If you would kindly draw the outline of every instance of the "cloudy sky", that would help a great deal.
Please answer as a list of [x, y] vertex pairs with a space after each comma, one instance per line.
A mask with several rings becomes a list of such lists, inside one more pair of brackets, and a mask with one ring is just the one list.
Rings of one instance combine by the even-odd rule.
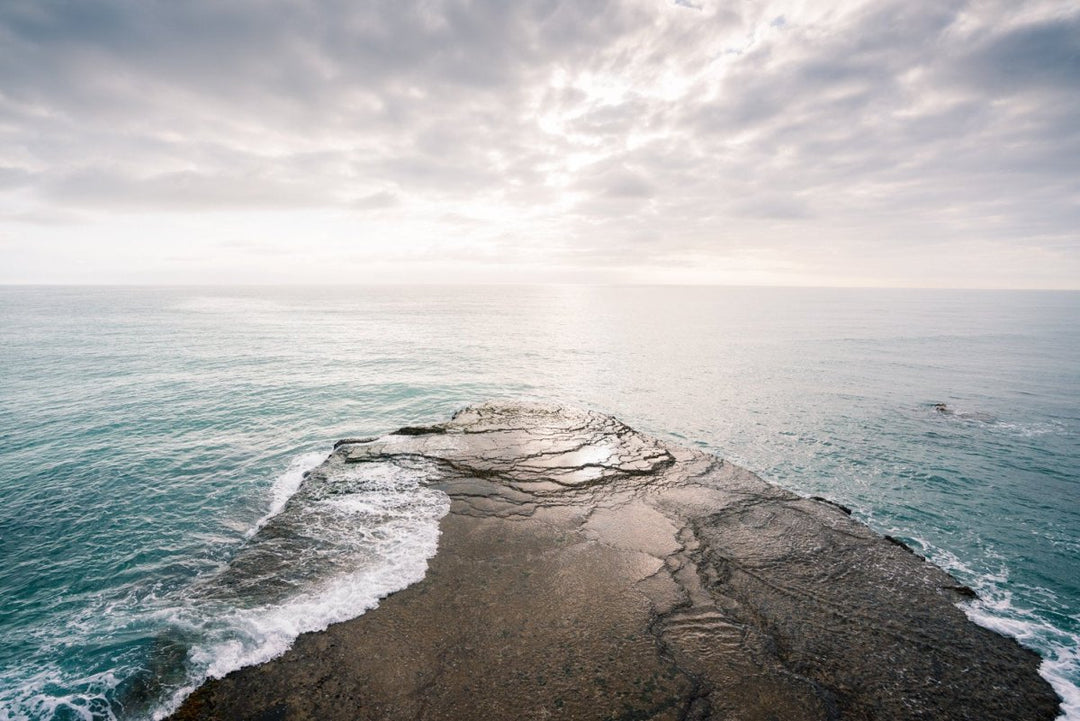
[[0, 283], [621, 282], [1080, 288], [1080, 5], [1074, 0], [418, 0], [6, 0], [0, 4]]

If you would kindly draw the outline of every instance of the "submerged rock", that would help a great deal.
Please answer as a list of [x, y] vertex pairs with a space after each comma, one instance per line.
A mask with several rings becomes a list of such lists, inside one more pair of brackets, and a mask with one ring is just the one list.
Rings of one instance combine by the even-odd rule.
[[174, 719], [934, 719], [1054, 719], [1059, 699], [1036, 671], [1041, 659], [1012, 640], [972, 624], [957, 605], [972, 593], [939, 568], [861, 525], [842, 506], [799, 497], [717, 457], [646, 436], [605, 415], [558, 407], [509, 403], [466, 408], [444, 424], [340, 443], [313, 478], [363, 470], [365, 464], [423, 466], [427, 485], [450, 495], [450, 512], [442, 519], [439, 549], [422, 581], [384, 599], [379, 608], [319, 633], [305, 634], [280, 658], [209, 682], [188, 699]]

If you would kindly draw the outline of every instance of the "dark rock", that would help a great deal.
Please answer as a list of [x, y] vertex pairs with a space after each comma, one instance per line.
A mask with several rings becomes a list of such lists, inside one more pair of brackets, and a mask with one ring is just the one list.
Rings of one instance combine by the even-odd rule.
[[907, 543], [891, 535], [885, 535], [884, 538], [887, 542], [894, 544], [907, 552], [921, 558], [922, 557], [913, 550]]
[[959, 595], [967, 599], [977, 599], [978, 595], [976, 591], [970, 587], [965, 585], [956, 586], [950, 588]]
[[393, 432], [392, 435], [409, 436], [419, 436], [437, 434], [443, 434], [447, 432], [445, 428], [441, 426], [429, 426], [423, 427], [409, 426], [405, 426]]
[[852, 511], [849, 507], [821, 496], [811, 496], [811, 500], [813, 500], [833, 506], [847, 515], [852, 515]]
[[378, 437], [371, 436], [373, 437], [347, 438], [336, 441], [333, 446], [335, 450], [344, 445], [360, 444], [369, 443], [378, 440]]
[[430, 483], [451, 496], [451, 511], [442, 521], [440, 547], [423, 580], [383, 600], [379, 608], [322, 632], [300, 636], [290, 651], [274, 661], [210, 681], [184, 702], [176, 719], [696, 719], [742, 719], [1039, 720], [1056, 718], [1059, 699], [1037, 672], [1040, 658], [1008, 638], [972, 624], [955, 603], [963, 588], [945, 572], [834, 509], [783, 490], [715, 456], [641, 435], [611, 417], [571, 409], [519, 404], [487, 404], [463, 410], [437, 431], [388, 435], [373, 442], [340, 446], [315, 473], [327, 475], [367, 463], [428, 464]]

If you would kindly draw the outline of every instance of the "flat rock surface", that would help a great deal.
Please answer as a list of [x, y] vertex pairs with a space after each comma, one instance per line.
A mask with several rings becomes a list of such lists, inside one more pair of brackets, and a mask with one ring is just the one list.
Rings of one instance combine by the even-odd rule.
[[302, 635], [286, 655], [205, 683], [172, 717], [178, 719], [665, 719], [965, 719], [978, 720], [1055, 719], [1059, 699], [1037, 672], [1040, 658], [1012, 640], [972, 624], [957, 605], [971, 595], [948, 574], [851, 518], [842, 507], [788, 493], [715, 456], [648, 437], [605, 415], [564, 408], [504, 402], [466, 408], [445, 424], [341, 443], [314, 474], [330, 475], [351, 464], [388, 463], [424, 470], [429, 485], [451, 496], [451, 511], [442, 519], [439, 549], [422, 581], [384, 599], [377, 609], [318, 633]]

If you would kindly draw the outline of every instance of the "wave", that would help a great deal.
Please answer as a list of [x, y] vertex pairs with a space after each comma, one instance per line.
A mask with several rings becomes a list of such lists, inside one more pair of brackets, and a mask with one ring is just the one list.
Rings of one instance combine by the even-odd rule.
[[1052, 687], [1062, 700], [1061, 712], [1056, 721], [1080, 721], [1080, 633], [1061, 628], [1032, 610], [1026, 609], [1014, 603], [1013, 593], [1008, 589], [1009, 573], [1003, 562], [998, 570], [977, 572], [952, 553], [935, 547], [923, 540], [915, 538], [915, 544], [932, 562], [964, 582], [972, 585], [979, 596], [974, 600], [959, 605], [972, 622], [1006, 636], [1014, 638], [1022, 645], [1039, 653], [1044, 658], [1038, 672]]
[[288, 650], [301, 633], [323, 630], [331, 624], [354, 618], [377, 606], [381, 599], [422, 579], [438, 546], [439, 520], [449, 511], [449, 497], [424, 485], [430, 466], [377, 463], [346, 466], [318, 452], [298, 455], [274, 481], [267, 492], [267, 511], [244, 536], [245, 542], [224, 568], [172, 593], [136, 595], [94, 612], [82, 631], [67, 630], [58, 643], [92, 645], [130, 636], [136, 641], [115, 657], [109, 671], [85, 676], [50, 663], [33, 670], [24, 667], [0, 674], [0, 721], [162, 719], [206, 679], [220, 677], [239, 668], [268, 661]]
[[1062, 630], [1031, 612], [1013, 606], [1011, 594], [1001, 591], [997, 597], [983, 598], [961, 605], [970, 620], [984, 627], [1015, 639], [1023, 645], [1039, 652], [1044, 659], [1038, 672], [1054, 689], [1062, 699], [1060, 721], [1080, 721], [1080, 687], [1077, 683], [1080, 671], [1080, 635]]
[[437, 551], [439, 520], [449, 511], [449, 496], [422, 484], [433, 468], [420, 464], [402, 465], [386, 462], [346, 466], [332, 458], [296, 482], [297, 473], [303, 477], [304, 460], [297, 460], [271, 490], [271, 509], [225, 571], [191, 588], [186, 604], [169, 611], [168, 627], [182, 638], [195, 638], [186, 655], [187, 682], [175, 688], [151, 716], [158, 720], [172, 711], [205, 679], [220, 677], [239, 668], [268, 661], [286, 652], [301, 633], [324, 630], [328, 625], [354, 618], [375, 607], [383, 597], [424, 579], [428, 561]]
[[[47, 669], [23, 679], [13, 690], [0, 695], [0, 721], [28, 721], [32, 719], [48, 719], [59, 718], [86, 721], [117, 721], [110, 698], [122, 679], [113, 671], [105, 672], [72, 679], [57, 669]], [[73, 692], [57, 694], [56, 690], [59, 685], [67, 689], [80, 689]]]
[[259, 519], [245, 535], [245, 538], [251, 538], [271, 519], [282, 511], [288, 501], [298, 490], [305, 476], [325, 459], [325, 454], [320, 452], [310, 452], [298, 456], [291, 461], [287, 469], [276, 478], [269, 491], [269, 506], [265, 515]]

